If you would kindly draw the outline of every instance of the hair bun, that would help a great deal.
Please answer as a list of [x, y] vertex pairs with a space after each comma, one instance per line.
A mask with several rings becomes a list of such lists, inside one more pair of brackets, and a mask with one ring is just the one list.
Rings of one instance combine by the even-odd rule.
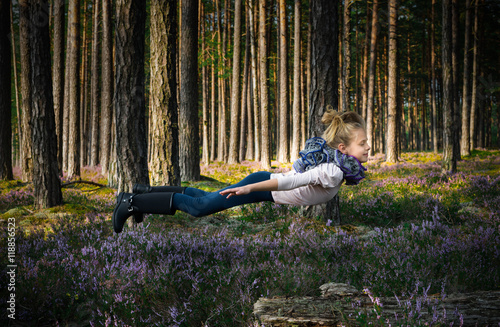
[[328, 105], [326, 110], [323, 115], [321, 121], [322, 124], [327, 125], [327, 126], [331, 124], [334, 119], [341, 116], [339, 112], [334, 110], [332, 106], [330, 105]]

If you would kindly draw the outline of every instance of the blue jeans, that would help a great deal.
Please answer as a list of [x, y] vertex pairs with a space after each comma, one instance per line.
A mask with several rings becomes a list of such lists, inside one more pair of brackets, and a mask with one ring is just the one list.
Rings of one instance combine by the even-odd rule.
[[176, 193], [173, 197], [173, 209], [182, 211], [196, 217], [200, 217], [212, 214], [233, 207], [240, 205], [265, 201], [274, 202], [273, 198], [270, 191], [252, 192], [246, 195], [233, 196], [228, 199], [224, 196], [220, 195], [219, 192], [226, 189], [243, 186], [269, 180], [271, 173], [262, 171], [251, 174], [236, 184], [215, 192], [207, 192], [194, 188], [186, 188], [186, 189], [184, 194]]

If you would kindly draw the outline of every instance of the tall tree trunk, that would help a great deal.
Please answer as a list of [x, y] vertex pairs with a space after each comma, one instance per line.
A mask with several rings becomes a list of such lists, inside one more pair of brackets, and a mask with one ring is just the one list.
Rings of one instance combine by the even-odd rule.
[[[324, 130], [321, 120], [323, 114], [328, 107], [337, 108], [338, 106], [338, 1], [326, 0], [320, 0], [311, 2], [311, 86], [309, 116], [309, 125], [310, 137], [321, 136]], [[333, 221], [335, 225], [340, 223], [339, 200], [338, 195], [333, 199], [325, 204], [311, 207], [308, 215], [321, 217], [326, 221]]]
[[[384, 142], [385, 138], [384, 127], [386, 126], [384, 116], [386, 106], [384, 104], [384, 93], [383, 91], [384, 87], [382, 84], [383, 77], [382, 76], [382, 66], [383, 64], [381, 59], [378, 68], [379, 73], [377, 81], [378, 87], [377, 86], [378, 94], [378, 113], [376, 121], [377, 121], [379, 131], [378, 140], [378, 144], [375, 152], [384, 152], [385, 150], [384, 146], [385, 146]], [[411, 118], [411, 112], [410, 115]], [[385, 46], [384, 47], [385, 50]]]
[[471, 110], [470, 113], [470, 148], [471, 150], [475, 149], [476, 145], [476, 128], [478, 100], [478, 86], [477, 88], [479, 69], [478, 65], [479, 55], [479, 5], [477, 0], [474, 5], [474, 16], [473, 37], [474, 37], [473, 48], [472, 80]]
[[260, 156], [261, 152], [260, 147], [261, 143], [260, 132], [260, 112], [259, 99], [258, 78], [257, 59], [257, 55], [255, 47], [255, 39], [254, 8], [253, 0], [247, 0], [248, 9], [249, 27], [250, 39], [249, 37], [251, 56], [251, 77], [252, 75], [251, 91], [253, 103], [253, 113], [254, 129], [253, 133], [254, 137], [254, 157], [253, 155], [255, 161], [260, 161]]
[[288, 61], [287, 38], [287, 30], [286, 7], [285, 0], [279, 0], [279, 24], [280, 38], [279, 75], [279, 143], [279, 156], [277, 160], [282, 163], [290, 162], [289, 149], [289, 133], [288, 122], [289, 100], [288, 96], [289, 92], [288, 87]]
[[388, 56], [388, 121], [386, 159], [387, 162], [396, 163], [398, 160], [397, 129], [397, 103], [398, 105], [397, 97], [398, 95], [397, 88], [397, 17], [398, 5], [397, 0], [389, 0], [388, 4], [389, 14], [389, 33]]
[[217, 117], [216, 113], [217, 109], [216, 100], [216, 90], [217, 86], [215, 77], [215, 73], [218, 69], [214, 60], [211, 66], [211, 106], [210, 110], [211, 115], [210, 134], [211, 145], [210, 148], [210, 161], [215, 161], [216, 157], [216, 126], [218, 126], [217, 121]]
[[470, 156], [470, 107], [471, 103], [470, 94], [470, 65], [471, 53], [470, 49], [471, 27], [471, 0], [466, 0], [465, 5], [466, 9], [465, 18], [464, 65], [463, 80], [462, 103], [462, 123], [461, 146], [461, 156]]
[[[227, 163], [229, 154], [229, 133], [227, 132], [228, 128], [228, 117], [230, 114], [230, 96], [231, 92], [230, 87], [230, 82], [228, 78], [222, 78], [222, 91], [223, 97], [221, 97], [222, 104], [223, 118], [221, 124], [221, 128], [224, 132], [223, 143], [223, 161]], [[231, 22], [230, 15], [231, 13], [229, 3], [230, 5], [230, 1], [224, 1], [224, 22], [222, 36], [222, 47], [224, 55], [222, 57], [224, 70], [226, 70], [226, 67], [230, 67], [230, 57], [225, 55], [230, 52], [230, 28]], [[229, 70], [223, 73], [229, 75]]]
[[217, 161], [224, 161], [225, 153], [226, 135], [225, 98], [225, 78], [223, 77], [224, 73], [225, 61], [225, 53], [223, 52], [222, 39], [222, 11], [220, 7], [220, 0], [216, 0], [217, 22], [217, 36], [218, 58], [218, 68], [217, 72], [219, 73], [218, 82], [218, 103], [218, 142]]
[[250, 76], [250, 52], [249, 31], [248, 16], [246, 11], [245, 15], [246, 27], [245, 35], [246, 33], [245, 52], [243, 75], [242, 93], [241, 100], [241, 126], [240, 130], [239, 153], [239, 158], [240, 162], [248, 158], [248, 153], [251, 151], [253, 155], [253, 143], [248, 143], [250, 131], [249, 129], [254, 127], [249, 123], [251, 120], [249, 115], [251, 115], [251, 109], [249, 105], [250, 101], [249, 100], [250, 92], [249, 92], [251, 83]]
[[59, 168], [62, 169], [62, 134], [64, 95], [64, 48], [65, 12], [65, 0], [55, 0], [53, 6], [53, 68], [52, 72], [53, 84], [53, 96], [55, 117], [56, 133], [58, 145], [58, 160]]
[[453, 155], [453, 93], [452, 60], [452, 55], [451, 50], [452, 46], [451, 33], [452, 26], [451, 25], [451, 0], [443, 0], [442, 7], [442, 52], [443, 86], [443, 105], [444, 135], [443, 154], [442, 169], [443, 173], [452, 172], [453, 174], [456, 170], [456, 161]]
[[267, 0], [259, 0], [259, 65], [260, 85], [260, 89], [261, 131], [261, 165], [263, 169], [271, 169], [270, 125], [269, 116], [269, 99], [268, 94], [269, 90], [268, 81], [268, 60], [267, 51], [266, 28], [266, 23], [267, 15], [266, 10], [267, 4]]
[[80, 176], [80, 92], [80, 72], [79, 68], [80, 38], [80, 0], [69, 0], [69, 8], [68, 18], [69, 16], [68, 29], [68, 61], [65, 68], [69, 70], [69, 103], [68, 112], [69, 116], [68, 131], [68, 173], [68, 178], [72, 179]]
[[22, 155], [21, 170], [23, 182], [30, 182], [32, 179], [33, 166], [32, 157], [32, 129], [30, 125], [32, 111], [31, 107], [32, 103], [31, 94], [31, 61], [30, 56], [31, 52], [30, 48], [29, 31], [29, 4], [28, 0], [21, 0], [19, 3], [19, 15], [20, 50], [21, 72], [20, 76], [22, 99], [22, 123], [23, 135], [21, 147]]
[[[311, 33], [312, 33], [310, 21], [310, 17], [309, 16], [309, 21], [307, 35], [306, 64], [305, 62], [306, 70], [306, 91], [305, 95], [306, 101], [306, 107], [308, 111], [310, 111], [310, 107], [311, 101], [310, 97], [311, 91], [311, 61], [312, 47], [311, 43], [312, 37]], [[309, 124], [307, 126], [307, 135], [310, 135]], [[305, 146], [305, 141], [304, 144]]]
[[234, 31], [233, 38], [234, 42], [233, 59], [232, 79], [231, 96], [231, 118], [230, 135], [229, 156], [228, 161], [230, 164], [239, 163], [239, 142], [241, 101], [240, 100], [240, 80], [241, 36], [241, 0], [235, 0], [235, 10]]
[[[252, 88], [251, 67], [250, 69], [251, 64], [249, 63], [248, 71], [247, 90], [247, 124], [248, 122], [247, 131], [247, 140], [246, 159], [251, 160], [255, 160], [255, 145], [254, 124], [255, 126], [254, 119], [254, 108], [253, 104], [254, 104]], [[249, 58], [250, 63], [251, 62], [251, 58]], [[251, 57], [251, 52], [249, 56]]]
[[461, 128], [461, 123], [459, 107], [460, 103], [459, 98], [458, 75], [459, 77], [458, 50], [459, 17], [458, 4], [458, 0], [452, 0], [452, 39], [452, 111], [453, 114], [452, 119], [453, 129], [452, 134], [453, 138], [452, 142], [454, 147], [453, 154], [453, 160], [456, 161], [461, 160], [460, 153], [460, 145], [459, 132]]
[[202, 151], [202, 162], [206, 165], [210, 164], [209, 152], [210, 154], [209, 137], [209, 125], [208, 102], [208, 72], [207, 74], [208, 67], [206, 63], [207, 58], [206, 35], [205, 27], [206, 25], [205, 20], [205, 16], [204, 11], [205, 9], [200, 0], [199, 0], [200, 14], [200, 22], [202, 46], [201, 59], [203, 63], [202, 70], [202, 116], [203, 121], [202, 124], [202, 134], [203, 138]]
[[101, 105], [101, 120], [100, 125], [101, 129], [100, 136], [100, 162], [102, 169], [102, 173], [104, 176], [108, 173], [111, 153], [112, 116], [114, 87], [113, 70], [113, 48], [112, 25], [112, 11], [111, 0], [102, 0], [102, 61], [102, 82]]
[[177, 3], [173, 0], [159, 0], [151, 3], [151, 55], [150, 108], [150, 133], [152, 137], [151, 148], [151, 155], [149, 163], [152, 185], [181, 185], [179, 160], [179, 132], [178, 121], [176, 69], [177, 51], [176, 42], [178, 21], [177, 16]]
[[50, 43], [48, 19], [41, 25], [39, 17], [48, 17], [48, 1], [38, 0], [31, 2], [29, 10], [30, 20], [29, 37], [31, 53], [30, 59], [31, 63], [32, 119], [31, 118], [32, 138], [33, 174], [34, 204], [36, 208], [47, 208], [62, 204], [62, 197], [57, 159], [57, 142], [55, 130], [55, 123], [50, 65], [46, 64], [51, 61], [50, 52]]
[[248, 84], [249, 78], [248, 73], [249, 69], [249, 47], [246, 47], [245, 54], [243, 73], [243, 82], [241, 92], [241, 99], [240, 103], [241, 107], [241, 120], [239, 136], [239, 162], [246, 160], [246, 149], [248, 145], [246, 141], [247, 137], [248, 119], [248, 104], [247, 106], [248, 89], [249, 85]]
[[199, 128], [198, 109], [198, 4], [198, 0], [182, 0], [181, 37], [180, 90], [179, 131], [181, 180], [188, 181], [200, 180]]
[[342, 111], [344, 112], [350, 110], [350, 68], [351, 59], [350, 42], [350, 36], [351, 6], [354, 2], [351, 0], [344, 0], [343, 16], [343, 20], [344, 24], [343, 29], [343, 54], [342, 77]]
[[[69, 118], [70, 104], [69, 100], [70, 96], [70, 91], [69, 84], [71, 71], [69, 65], [70, 48], [72, 44], [69, 38], [69, 33], [67, 33], [66, 46], [65, 60], [64, 65], [64, 98], [62, 108], [63, 112], [62, 141], [62, 169], [63, 173], [68, 171], [68, 152], [69, 134]], [[69, 15], [69, 7], [68, 9], [68, 17]], [[65, 30], [68, 32], [68, 29]]]
[[295, 0], [294, 9], [294, 60], [293, 93], [293, 113], [292, 117], [293, 121], [292, 137], [291, 158], [292, 161], [298, 158], [301, 145], [301, 98], [301, 46], [301, 0]]
[[89, 77], [88, 79], [89, 72], [88, 68], [89, 56], [89, 39], [88, 32], [90, 23], [89, 20], [89, 15], [92, 17], [91, 12], [89, 14], [88, 6], [88, 0], [83, 0], [83, 12], [84, 16], [83, 21], [83, 36], [81, 44], [82, 48], [82, 54], [80, 70], [79, 92], [80, 110], [79, 118], [80, 130], [79, 142], [80, 150], [80, 166], [82, 167], [88, 165], [89, 149], [89, 112], [88, 108], [90, 102], [88, 98], [89, 90], [88, 83], [89, 85]]
[[[366, 114], [368, 95], [367, 97], [368, 87], [368, 83], [367, 79], [368, 71], [368, 58], [369, 54], [368, 54], [370, 42], [370, 28], [371, 24], [370, 23], [372, 20], [369, 19], [369, 7], [370, 5], [367, 1], [367, 7], [366, 11], [367, 13], [365, 33], [365, 39], [363, 51], [363, 60], [361, 77], [362, 83], [361, 82], [362, 102], [361, 109], [359, 113], [366, 119]], [[374, 14], [372, 11], [372, 15]]]
[[99, 162], [99, 126], [99, 111], [100, 99], [99, 76], [98, 72], [100, 60], [99, 53], [99, 8], [98, 1], [94, 1], [93, 6], [93, 32], [92, 43], [91, 84], [91, 123], [90, 121], [91, 131], [90, 166], [95, 167]]
[[304, 149], [306, 140], [308, 133], [307, 135], [306, 124], [306, 113], [307, 111], [306, 98], [308, 98], [308, 94], [306, 93], [307, 87], [306, 83], [306, 78], [304, 78], [304, 75], [306, 70], [304, 61], [302, 61], [301, 64], [301, 73], [300, 78], [301, 82], [300, 91], [301, 97], [300, 95], [301, 101], [301, 132], [300, 149]]
[[435, 54], [435, 8], [436, 0], [432, 0], [431, 19], [431, 66], [431, 79], [430, 83], [431, 87], [431, 95], [432, 117], [432, 124], [433, 146], [433, 152], [436, 153], [438, 152], [438, 130], [437, 126], [438, 124], [437, 120], [438, 114], [437, 115], [436, 92], [436, 87], [437, 83], [436, 78], [436, 73], [435, 61], [436, 63]]
[[145, 37], [146, 3], [138, 0], [118, 0], [116, 4], [116, 50], [115, 63], [116, 73], [114, 95], [114, 103], [116, 131], [116, 153], [118, 192], [131, 191], [134, 183], [149, 184], [147, 157], [147, 142], [145, 112], [144, 85], [144, 47]]
[[11, 102], [11, 42], [9, 37], [10, 31], [10, 1], [2, 1], [0, 4], [0, 88], [0, 180], [13, 180], [12, 161], [12, 149]]
[[[367, 134], [368, 144], [372, 145], [374, 133], [373, 122], [374, 101], [375, 95], [375, 71], [376, 65], [377, 47], [378, 25], [378, 0], [373, 0], [372, 20], [371, 25], [370, 52], [368, 79], [367, 105], [366, 110], [366, 120]], [[375, 147], [371, 146], [370, 155], [373, 155]]]
[[[20, 144], [22, 144], [22, 130], [21, 123], [22, 119], [20, 110], [20, 106], [18, 84], [17, 58], [16, 49], [16, 41], [14, 29], [13, 18], [13, 9], [12, 2], [10, 2], [10, 8], [9, 12], [10, 18], [9, 22], [10, 28], [12, 57], [14, 77], [14, 88], [15, 102], [17, 119], [17, 125], [12, 136], [12, 149], [16, 155], [15, 154], [14, 166], [20, 166], [20, 157], [21, 151]], [[14, 146], [16, 139], [17, 135], [17, 150]]]
[[414, 148], [414, 144], [413, 140], [414, 130], [413, 114], [412, 91], [413, 93], [412, 86], [412, 81], [411, 58], [412, 60], [411, 51], [411, 45], [410, 47], [411, 40], [408, 35], [407, 42], [407, 57], [408, 79], [408, 120], [409, 142], [409, 146], [412, 151]]

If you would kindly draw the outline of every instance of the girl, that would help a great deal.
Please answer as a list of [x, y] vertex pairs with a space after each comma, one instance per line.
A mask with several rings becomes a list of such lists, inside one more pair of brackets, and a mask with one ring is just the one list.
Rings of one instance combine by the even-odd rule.
[[322, 138], [317, 137], [307, 140], [305, 149], [299, 153], [301, 157], [294, 163], [291, 171], [284, 174], [274, 174], [262, 171], [251, 174], [238, 183], [215, 192], [206, 192], [195, 188], [171, 186], [152, 187], [141, 185], [134, 185], [133, 193], [120, 193], [117, 198], [117, 202], [112, 218], [115, 233], [120, 233], [126, 220], [133, 215], [136, 222], [142, 222], [144, 213], [151, 213], [173, 215], [178, 209], [197, 217], [208, 215], [239, 205], [267, 201], [281, 204], [304, 205], [315, 205], [329, 201], [337, 194], [344, 180], [347, 185], [357, 184], [364, 176], [365, 168], [360, 164], [367, 161], [370, 148], [367, 142], [364, 120], [355, 112], [346, 112], [341, 114], [329, 108], [323, 115], [322, 123], [327, 126]]

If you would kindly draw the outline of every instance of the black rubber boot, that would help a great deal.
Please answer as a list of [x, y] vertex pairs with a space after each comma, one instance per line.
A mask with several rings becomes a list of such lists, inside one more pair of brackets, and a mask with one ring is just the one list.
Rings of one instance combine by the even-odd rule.
[[175, 212], [172, 208], [173, 197], [174, 193], [170, 192], [166, 193], [155, 193], [137, 194], [125, 193], [121, 192], [117, 198], [117, 204], [113, 213], [112, 219], [114, 231], [117, 233], [121, 232], [126, 221], [129, 217], [133, 215], [137, 222], [136, 214], [142, 214], [147, 213], [171, 215], [175, 214]]
[[[133, 193], [135, 194], [154, 193], [159, 193], [170, 192], [184, 194], [187, 187], [177, 186], [156, 186], [154, 187], [146, 185], [140, 184], [134, 184], [133, 189]], [[138, 212], [137, 212], [133, 215], [136, 223], [140, 223], [143, 222], [143, 214]]]
[[135, 184], [133, 187], [133, 193], [139, 194], [148, 193], [169, 192], [184, 194], [186, 187], [178, 186], [155, 186], [155, 187], [139, 184]]

